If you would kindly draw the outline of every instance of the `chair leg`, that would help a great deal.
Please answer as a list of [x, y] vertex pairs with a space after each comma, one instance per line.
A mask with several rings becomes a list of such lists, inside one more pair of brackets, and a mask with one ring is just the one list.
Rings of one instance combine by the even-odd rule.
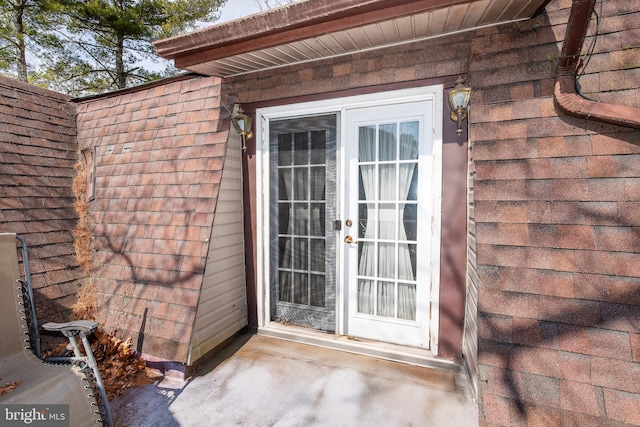
[[106, 390], [102, 381], [95, 358], [92, 352], [88, 338], [84, 332], [80, 332], [80, 334], [85, 351], [88, 365], [92, 370], [96, 381], [96, 385], [98, 389], [102, 402], [106, 420], [108, 427], [112, 427], [113, 425], [109, 402], [107, 397]]
[[[76, 357], [80, 358], [84, 356], [82, 355], [76, 340], [73, 334], [69, 332], [69, 335], [65, 334], [72, 346], [74, 353], [75, 357]], [[83, 344], [84, 346], [84, 341]]]

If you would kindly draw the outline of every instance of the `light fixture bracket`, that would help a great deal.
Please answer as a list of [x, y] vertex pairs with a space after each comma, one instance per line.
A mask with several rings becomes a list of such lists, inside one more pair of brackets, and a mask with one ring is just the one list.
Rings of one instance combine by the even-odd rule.
[[249, 138], [249, 139], [253, 137], [252, 124], [252, 119], [243, 112], [242, 108], [239, 108], [236, 115], [231, 118], [231, 121], [235, 131], [241, 136], [243, 145], [243, 151], [246, 151], [246, 139]]
[[450, 118], [457, 123], [457, 133], [459, 137], [462, 133], [462, 122], [468, 118], [468, 110], [469, 106], [471, 89], [464, 85], [465, 80], [459, 77], [456, 81], [453, 89], [449, 93], [449, 104], [451, 109]]

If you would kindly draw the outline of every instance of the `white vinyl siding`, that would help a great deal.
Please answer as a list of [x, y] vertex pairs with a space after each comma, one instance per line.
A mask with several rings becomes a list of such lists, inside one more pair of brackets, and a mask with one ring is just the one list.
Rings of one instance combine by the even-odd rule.
[[241, 142], [235, 132], [230, 132], [216, 207], [205, 271], [194, 327], [188, 364], [191, 365], [247, 325], [246, 280], [245, 281], [243, 218], [242, 202]]
[[467, 175], [468, 185], [467, 201], [468, 205], [467, 245], [467, 266], [465, 316], [463, 338], [463, 351], [464, 361], [474, 393], [477, 397], [478, 355], [478, 317], [477, 310], [478, 284], [476, 248], [476, 227], [474, 209], [474, 187], [475, 169], [472, 156], [472, 152], [470, 149], [469, 154], [468, 177]]

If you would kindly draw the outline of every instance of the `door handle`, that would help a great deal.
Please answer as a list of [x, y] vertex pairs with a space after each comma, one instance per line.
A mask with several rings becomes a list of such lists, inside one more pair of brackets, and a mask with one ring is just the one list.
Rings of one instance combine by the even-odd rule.
[[357, 241], [353, 240], [353, 237], [351, 235], [348, 235], [344, 238], [344, 242], [350, 244], [357, 244]]

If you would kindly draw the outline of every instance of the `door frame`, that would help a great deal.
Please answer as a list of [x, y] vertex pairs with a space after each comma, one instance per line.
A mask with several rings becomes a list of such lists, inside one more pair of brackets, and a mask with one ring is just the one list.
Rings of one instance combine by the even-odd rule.
[[[270, 178], [269, 127], [269, 120], [291, 118], [331, 113], [337, 113], [336, 192], [342, 192], [347, 161], [343, 138], [346, 133], [346, 124], [345, 115], [349, 110], [375, 106], [388, 106], [419, 101], [433, 101], [433, 184], [432, 217], [434, 221], [431, 238], [431, 280], [429, 322], [430, 353], [436, 357], [438, 352], [441, 226], [442, 188], [443, 104], [443, 84], [429, 86], [345, 97], [334, 98], [256, 109], [256, 229], [257, 271], [256, 284], [258, 328], [268, 328], [270, 321], [270, 294], [267, 288], [270, 282], [269, 241], [270, 232], [268, 219], [270, 202], [269, 193]], [[347, 308], [344, 279], [345, 275], [344, 245], [336, 244], [336, 335], [345, 335]], [[344, 220], [345, 207], [340, 197], [336, 197], [336, 209], [338, 218]], [[342, 240], [345, 232], [344, 228], [336, 233], [336, 238]]]

